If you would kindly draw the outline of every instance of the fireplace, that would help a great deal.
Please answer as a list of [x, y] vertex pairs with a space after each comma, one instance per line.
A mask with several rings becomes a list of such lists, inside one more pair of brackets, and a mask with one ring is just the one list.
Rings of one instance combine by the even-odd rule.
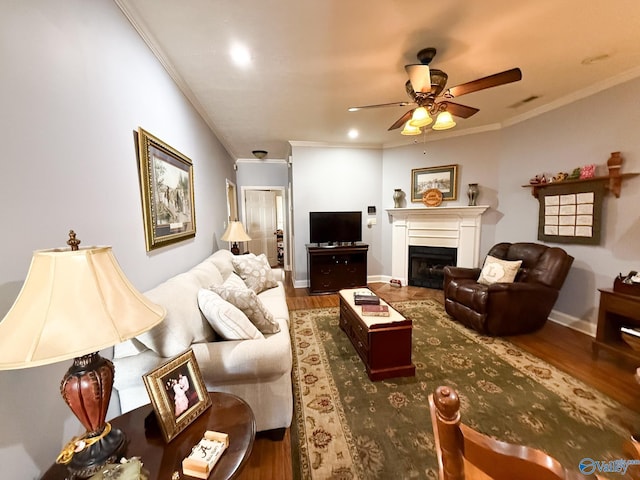
[[391, 256], [392, 264], [391, 278], [399, 279], [404, 284], [410, 284], [408, 272], [409, 266], [408, 254], [410, 246], [435, 247], [443, 247], [456, 249], [456, 266], [473, 268], [478, 266], [480, 259], [481, 216], [487, 210], [488, 206], [443, 206], [435, 208], [419, 207], [387, 209], [392, 221], [392, 233]]
[[436, 289], [443, 289], [444, 267], [448, 265], [457, 265], [457, 248], [441, 247], [419, 246], [409, 246], [408, 283], [410, 285]]

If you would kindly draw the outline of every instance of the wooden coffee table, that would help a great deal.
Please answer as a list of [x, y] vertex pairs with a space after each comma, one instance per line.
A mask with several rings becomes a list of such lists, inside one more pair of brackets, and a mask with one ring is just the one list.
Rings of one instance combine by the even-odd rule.
[[[340, 290], [340, 326], [349, 338], [365, 365], [368, 376], [373, 381], [396, 377], [415, 376], [415, 367], [411, 360], [412, 350], [412, 322], [393, 309], [389, 306], [390, 316], [386, 317], [368, 316], [362, 316], [362, 307], [354, 304], [354, 291], [369, 291], [365, 288]], [[381, 298], [380, 303], [388, 306]]]
[[[220, 392], [208, 392], [213, 405], [208, 409], [167, 445], [156, 422], [151, 404], [145, 405], [113, 419], [109, 423], [125, 432], [128, 442], [126, 457], [139, 456], [150, 475], [149, 480], [171, 480], [173, 473], [177, 471], [180, 479], [194, 479], [195, 477], [183, 475], [181, 465], [183, 460], [202, 437], [206, 429], [229, 434], [229, 446], [213, 469], [209, 480], [233, 479], [238, 475], [251, 454], [256, 432], [255, 418], [248, 404], [237, 396]], [[67, 470], [65, 466], [55, 464], [43, 475], [42, 480], [63, 480], [67, 478]], [[145, 431], [145, 419], [148, 427]]]

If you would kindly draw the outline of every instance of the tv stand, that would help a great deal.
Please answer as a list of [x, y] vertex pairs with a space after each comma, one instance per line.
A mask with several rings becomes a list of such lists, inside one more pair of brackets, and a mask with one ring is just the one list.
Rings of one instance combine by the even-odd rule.
[[333, 293], [345, 288], [363, 287], [367, 285], [367, 259], [368, 245], [357, 243], [349, 245], [334, 244], [333, 246], [312, 244], [306, 244], [308, 256], [308, 286], [310, 294]]

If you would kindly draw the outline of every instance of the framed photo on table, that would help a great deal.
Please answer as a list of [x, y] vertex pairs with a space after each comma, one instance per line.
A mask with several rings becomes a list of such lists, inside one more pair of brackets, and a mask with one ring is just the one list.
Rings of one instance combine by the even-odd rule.
[[193, 166], [190, 159], [140, 127], [136, 134], [138, 161], [146, 245], [147, 251], [194, 237], [196, 232], [194, 193]]
[[411, 190], [411, 202], [422, 202], [424, 193], [429, 190], [434, 189], [439, 189], [442, 193], [442, 201], [457, 200], [457, 165], [442, 166], [416, 169], [412, 169]]
[[161, 429], [166, 442], [170, 442], [174, 438], [210, 406], [211, 402], [195, 357], [191, 349], [167, 362], [143, 376], [144, 382]]

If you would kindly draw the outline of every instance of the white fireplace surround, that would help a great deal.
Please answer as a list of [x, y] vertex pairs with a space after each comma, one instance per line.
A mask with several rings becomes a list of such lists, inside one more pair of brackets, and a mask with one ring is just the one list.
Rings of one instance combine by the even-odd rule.
[[408, 246], [427, 246], [457, 248], [457, 266], [464, 267], [477, 267], [479, 262], [480, 239], [481, 233], [481, 216], [490, 207], [486, 206], [451, 206], [445, 207], [395, 208], [386, 210], [392, 219], [392, 277], [401, 280], [403, 285], [407, 285], [408, 277]]

